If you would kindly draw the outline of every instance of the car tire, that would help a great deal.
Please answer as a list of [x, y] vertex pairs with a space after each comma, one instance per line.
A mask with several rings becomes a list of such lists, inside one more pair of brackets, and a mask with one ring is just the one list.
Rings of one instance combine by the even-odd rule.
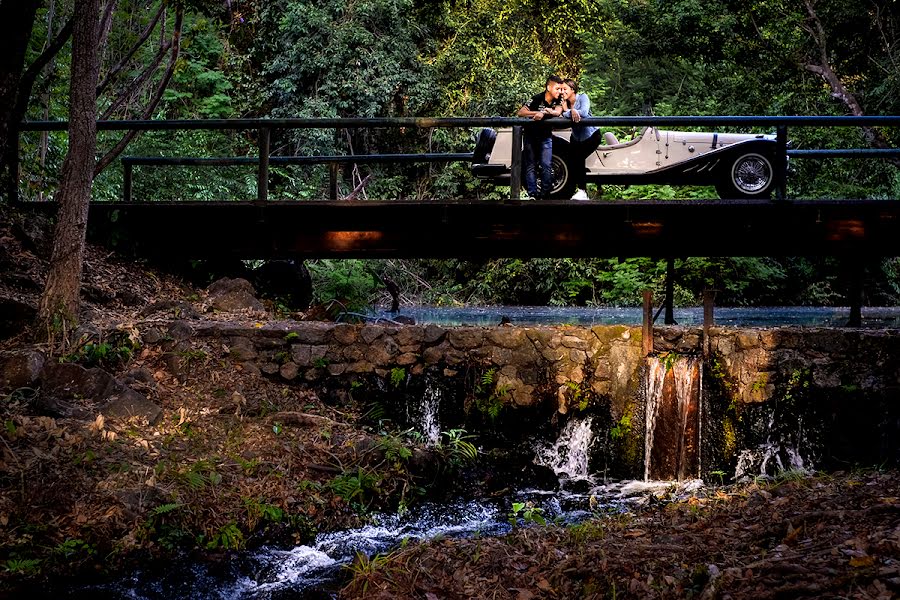
[[477, 139], [473, 153], [472, 164], [486, 164], [490, 158], [490, 154], [494, 146], [497, 134], [495, 130], [490, 128], [483, 128], [480, 132]]
[[722, 179], [716, 186], [716, 191], [720, 198], [725, 199], [741, 198], [739, 199], [756, 198], [766, 199], [771, 198], [772, 190], [774, 186], [775, 173], [770, 158], [763, 153], [755, 152], [748, 152], [738, 156], [732, 163]]

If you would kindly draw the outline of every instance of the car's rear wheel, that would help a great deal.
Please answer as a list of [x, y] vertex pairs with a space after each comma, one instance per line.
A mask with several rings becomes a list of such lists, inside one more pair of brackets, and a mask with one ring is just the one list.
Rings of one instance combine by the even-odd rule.
[[717, 192], [720, 198], [770, 198], [774, 180], [774, 172], [770, 159], [762, 153], [750, 152], [737, 157], [723, 179], [716, 187]]
[[[557, 142], [554, 138], [553, 151], [551, 162], [552, 180], [551, 189], [547, 197], [554, 199], [564, 198], [567, 199], [571, 197], [575, 189], [575, 182], [571, 165], [569, 164], [568, 147], [564, 141]], [[541, 185], [539, 179], [538, 184], [539, 191]]]
[[487, 163], [496, 140], [496, 130], [489, 128], [483, 128], [479, 133], [473, 153], [472, 164], [483, 164]]

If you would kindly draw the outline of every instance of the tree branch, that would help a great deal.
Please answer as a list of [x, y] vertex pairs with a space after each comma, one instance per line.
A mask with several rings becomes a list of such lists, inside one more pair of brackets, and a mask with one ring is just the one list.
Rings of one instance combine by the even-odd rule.
[[71, 16], [60, 31], [46, 48], [24, 72], [20, 80], [13, 117], [17, 123], [24, 119], [35, 82], [43, 69], [61, 49], [72, 35], [74, 20]]
[[[819, 64], [811, 62], [803, 65], [806, 70], [818, 75], [828, 84], [832, 91], [831, 95], [845, 106], [853, 116], [864, 116], [864, 110], [854, 95], [846, 87], [831, 66], [828, 59], [826, 42], [827, 36], [824, 27], [814, 9], [814, 0], [803, 0], [812, 26], [807, 29], [819, 50]], [[871, 127], [860, 127], [864, 140], [870, 147], [888, 149], [894, 148], [878, 129]], [[891, 157], [886, 160], [900, 169], [900, 158]]]
[[151, 62], [145, 69], [111, 104], [104, 112], [101, 116], [102, 120], [108, 119], [146, 83], [153, 72], [155, 72], [165, 56], [171, 45], [167, 43], [159, 49]]
[[[171, 53], [168, 65], [153, 97], [145, 108], [142, 118], [146, 119], [150, 118], [161, 100], [174, 72], [180, 52], [180, 45], [183, 17], [183, 10], [179, 8], [176, 13], [171, 43]], [[132, 130], [127, 133], [119, 142], [98, 161], [94, 171], [94, 178], [98, 175], [118, 157], [131, 141], [140, 135], [140, 131]]]
[[165, 10], [165, 5], [161, 4], [159, 9], [148, 25], [135, 43], [118, 64], [115, 65], [107, 74], [98, 87], [98, 95], [102, 93], [105, 89], [127, 64], [133, 57], [140, 48], [149, 38], [163, 14]]

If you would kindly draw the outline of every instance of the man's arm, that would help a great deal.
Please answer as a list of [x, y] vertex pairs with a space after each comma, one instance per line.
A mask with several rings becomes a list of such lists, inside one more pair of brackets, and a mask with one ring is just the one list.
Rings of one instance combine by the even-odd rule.
[[523, 105], [517, 113], [517, 116], [522, 117], [530, 118], [534, 120], [540, 120], [544, 118], [545, 114], [544, 112], [531, 110], [527, 105]]

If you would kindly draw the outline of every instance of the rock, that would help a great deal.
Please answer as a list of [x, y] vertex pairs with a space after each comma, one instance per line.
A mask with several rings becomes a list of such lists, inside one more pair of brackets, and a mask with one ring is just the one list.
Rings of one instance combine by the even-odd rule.
[[299, 370], [299, 368], [297, 364], [293, 362], [287, 362], [281, 366], [280, 371], [280, 376], [286, 380], [291, 381], [297, 377]]
[[108, 397], [106, 402], [99, 408], [99, 412], [108, 418], [128, 419], [134, 417], [144, 418], [148, 423], [153, 424], [157, 422], [162, 412], [161, 408], [141, 394], [120, 382], [114, 380], [114, 385], [107, 391]]
[[42, 353], [35, 351], [25, 351], [23, 352], [12, 352], [0, 354], [0, 390], [12, 390], [23, 387], [30, 387], [37, 381], [41, 370], [44, 366], [45, 358]]
[[264, 306], [255, 296], [255, 290], [249, 281], [239, 278], [231, 279], [226, 277], [216, 281], [207, 288], [211, 300], [210, 305], [213, 309], [224, 312], [232, 312], [244, 310], [265, 311]]
[[0, 340], [10, 338], [23, 332], [35, 319], [37, 312], [35, 308], [25, 303], [15, 299], [6, 297], [0, 297], [0, 313], [3, 317], [0, 321]]
[[175, 300], [165, 300], [152, 303], [139, 311], [138, 315], [144, 317], [163, 312], [170, 313], [175, 319], [189, 319], [194, 320], [202, 318], [200, 314], [191, 303], [185, 301]]
[[136, 416], [144, 418], [152, 423], [158, 419], [161, 413], [160, 407], [106, 372], [98, 368], [86, 369], [80, 365], [51, 363], [44, 366], [40, 374], [41, 390], [35, 401], [36, 408], [52, 416], [82, 419], [93, 419], [97, 411], [111, 418], [128, 418]]

